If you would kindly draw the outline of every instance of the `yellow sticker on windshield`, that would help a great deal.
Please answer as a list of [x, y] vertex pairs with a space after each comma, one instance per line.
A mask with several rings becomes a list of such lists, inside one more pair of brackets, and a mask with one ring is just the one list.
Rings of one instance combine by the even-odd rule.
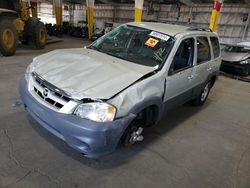
[[160, 41], [156, 39], [150, 37], [146, 42], [145, 45], [152, 47], [152, 48], [156, 46], [156, 44]]

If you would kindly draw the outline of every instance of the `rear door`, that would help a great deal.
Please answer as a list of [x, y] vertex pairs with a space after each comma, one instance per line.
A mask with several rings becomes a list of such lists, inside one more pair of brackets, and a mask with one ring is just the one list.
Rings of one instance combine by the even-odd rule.
[[196, 37], [196, 45], [197, 55], [194, 67], [194, 79], [193, 81], [194, 85], [193, 85], [194, 87], [204, 83], [208, 77], [208, 75], [212, 72], [211, 61], [212, 63], [211, 48], [208, 38], [209, 37], [203, 36], [198, 36], [200, 37]]
[[212, 72], [216, 71], [217, 73], [219, 70], [221, 62], [221, 58], [220, 57], [221, 53], [220, 53], [221, 51], [219, 42], [218, 37], [214, 36], [211, 36], [210, 38], [211, 44], [213, 51], [212, 50], [213, 54], [213, 61], [211, 63]]

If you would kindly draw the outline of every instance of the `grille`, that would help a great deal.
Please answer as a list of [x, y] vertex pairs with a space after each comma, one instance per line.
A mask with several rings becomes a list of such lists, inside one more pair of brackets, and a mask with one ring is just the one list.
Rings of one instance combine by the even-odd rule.
[[35, 87], [34, 86], [34, 90], [38, 96], [48, 103], [56, 107], [56, 108], [61, 109], [64, 105], [59, 103], [54, 100], [49, 98], [45, 98], [39, 90]]
[[[71, 98], [65, 94], [65, 92], [54, 86], [48, 82], [44, 80], [38, 75], [36, 73], [32, 73], [34, 79], [34, 83], [35, 82], [33, 86], [34, 92], [38, 97], [51, 106], [59, 110], [68, 102], [72, 99]], [[42, 93], [46, 90], [47, 92], [47, 94], [46, 95]]]

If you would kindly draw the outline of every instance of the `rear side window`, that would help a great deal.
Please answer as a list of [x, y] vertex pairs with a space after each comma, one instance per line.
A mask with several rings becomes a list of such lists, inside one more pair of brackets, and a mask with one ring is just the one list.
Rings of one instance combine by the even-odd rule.
[[215, 58], [219, 57], [220, 53], [220, 45], [217, 37], [210, 37], [211, 42], [213, 51], [214, 57]]
[[197, 64], [201, 64], [202, 63], [210, 60], [211, 58], [210, 46], [208, 41], [207, 37], [197, 37]]

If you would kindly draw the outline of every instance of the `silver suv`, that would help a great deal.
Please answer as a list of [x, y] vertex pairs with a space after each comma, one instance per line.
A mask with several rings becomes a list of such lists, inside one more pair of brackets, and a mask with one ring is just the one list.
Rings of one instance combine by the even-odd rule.
[[20, 88], [20, 95], [26, 109], [43, 127], [88, 157], [97, 157], [114, 151], [118, 144], [131, 145], [143, 140], [142, 132], [144, 128], [157, 124], [164, 111], [190, 101], [195, 105], [201, 105], [205, 102], [218, 74], [221, 61], [220, 56], [220, 49], [217, 34], [209, 31], [204, 31], [182, 26], [154, 23], [129, 23], [120, 26], [102, 37], [86, 48], [58, 50], [36, 57], [27, 69], [25, 76], [21, 81]]

